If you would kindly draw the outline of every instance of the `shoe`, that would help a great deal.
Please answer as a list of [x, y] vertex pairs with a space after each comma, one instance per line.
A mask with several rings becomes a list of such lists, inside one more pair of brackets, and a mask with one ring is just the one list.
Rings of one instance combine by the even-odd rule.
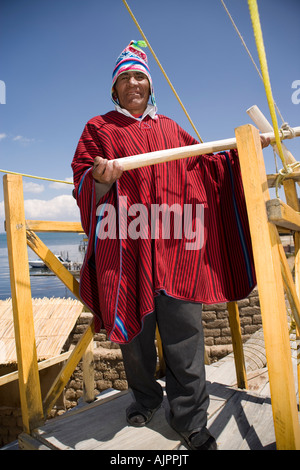
[[134, 402], [127, 408], [126, 413], [126, 417], [127, 421], [131, 426], [138, 427], [142, 427], [149, 423], [153, 417], [155, 413], [160, 407], [160, 405], [154, 409], [150, 409], [146, 408], [142, 405], [137, 402]]
[[214, 437], [210, 433], [207, 428], [200, 429], [202, 430], [186, 433], [188, 432], [179, 433], [184, 439], [189, 449], [194, 450], [217, 450], [217, 444]]

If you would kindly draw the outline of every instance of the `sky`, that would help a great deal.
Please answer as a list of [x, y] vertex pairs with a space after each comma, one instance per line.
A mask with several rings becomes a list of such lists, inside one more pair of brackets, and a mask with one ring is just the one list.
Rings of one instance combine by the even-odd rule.
[[[117, 57], [132, 39], [142, 39], [133, 21], [121, 0], [0, 0], [0, 169], [49, 178], [72, 181], [71, 162], [84, 126], [89, 119], [112, 110], [113, 106], [110, 96], [111, 76]], [[234, 137], [234, 128], [252, 122], [245, 111], [255, 103], [271, 123], [264, 86], [231, 23], [220, 0], [128, 0], [129, 5], [189, 114], [204, 142]], [[300, 33], [300, 0], [258, 0], [258, 5], [273, 95], [283, 117], [292, 127], [300, 126], [300, 66], [299, 55]], [[79, 221], [79, 211], [71, 194], [72, 186], [23, 177], [25, 208], [25, 218], [30, 219]], [[146, 49], [152, 76], [159, 113], [169, 116], [196, 138], [195, 133], [149, 50]], [[247, 0], [224, 0], [255, 61], [259, 64]], [[4, 232], [3, 173], [0, 173], [0, 232]], [[275, 173], [275, 167], [272, 148], [264, 150], [267, 173]], [[296, 159], [300, 159], [300, 138], [284, 142]], [[283, 165], [278, 158], [279, 169]]]

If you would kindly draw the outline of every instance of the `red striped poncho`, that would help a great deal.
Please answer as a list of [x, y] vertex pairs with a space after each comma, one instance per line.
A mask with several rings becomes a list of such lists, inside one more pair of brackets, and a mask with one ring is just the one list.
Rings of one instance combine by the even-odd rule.
[[[89, 241], [80, 279], [80, 293], [82, 300], [95, 315], [96, 329], [105, 328], [111, 341], [122, 343], [131, 341], [141, 330], [145, 316], [154, 310], [154, 297], [161, 292], [173, 297], [201, 303], [217, 303], [245, 298], [256, 284], [247, 215], [237, 153], [233, 151], [184, 159], [128, 171], [112, 187], [96, 205], [95, 184], [92, 175], [93, 160], [97, 156], [112, 159], [199, 143], [172, 120], [160, 114], [155, 121], [148, 116], [141, 122], [117, 112], [113, 111], [101, 116], [94, 117], [86, 124], [78, 145], [72, 164], [74, 174], [75, 194], [80, 211], [82, 224]], [[171, 212], [169, 236], [152, 237], [150, 223], [153, 204], [185, 208], [193, 207], [192, 230], [196, 227], [196, 206], [204, 208], [204, 219], [199, 249], [187, 249], [187, 242], [191, 242], [183, 230], [181, 238], [176, 233], [174, 219]], [[144, 235], [139, 237], [119, 236], [121, 230], [129, 234], [129, 225], [140, 221], [140, 227], [135, 227]], [[104, 224], [116, 229], [116, 236], [103, 237]], [[134, 204], [142, 204], [145, 210], [134, 216]], [[116, 209], [114, 215], [108, 208]], [[124, 208], [127, 214], [124, 218]]]

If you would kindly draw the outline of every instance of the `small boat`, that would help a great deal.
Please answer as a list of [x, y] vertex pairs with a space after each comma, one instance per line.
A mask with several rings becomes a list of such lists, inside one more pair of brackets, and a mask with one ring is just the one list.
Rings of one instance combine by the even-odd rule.
[[[31, 268], [45, 268], [47, 267], [43, 261], [39, 259], [35, 260], [28, 261]], [[69, 261], [65, 260], [61, 255], [55, 255], [58, 260], [66, 267], [70, 266], [69, 265]]]

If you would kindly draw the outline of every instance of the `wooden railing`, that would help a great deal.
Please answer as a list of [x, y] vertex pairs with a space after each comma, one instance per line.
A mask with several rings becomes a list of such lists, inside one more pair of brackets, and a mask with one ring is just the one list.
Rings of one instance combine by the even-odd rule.
[[[35, 232], [71, 232], [84, 233], [81, 224], [76, 222], [68, 222], [25, 220], [22, 175], [6, 174], [4, 178], [5, 218], [11, 285], [13, 311], [18, 371], [7, 375], [0, 378], [0, 386], [17, 379], [19, 383], [20, 395], [24, 432], [29, 434], [32, 430], [45, 421], [50, 411], [65, 387], [79, 361], [83, 358], [83, 397], [85, 401], [90, 402], [94, 400], [93, 342], [94, 334], [94, 321], [92, 320], [72, 352], [63, 353], [60, 356], [37, 363], [32, 304], [27, 245], [33, 250], [75, 296], [80, 300], [79, 293], [79, 284], [76, 278], [63, 265], [38, 236]], [[42, 401], [38, 371], [42, 369], [64, 361], [66, 362]], [[160, 337], [157, 331], [159, 367], [162, 371], [164, 367]]]
[[[278, 449], [300, 449], [300, 433], [288, 330], [284, 290], [287, 292], [297, 327], [300, 332], [300, 306], [299, 302], [300, 282], [300, 241], [299, 206], [294, 179], [285, 180], [284, 186], [287, 197], [288, 210], [281, 211], [278, 221], [274, 220], [274, 214], [267, 216], [266, 204], [271, 205], [260, 140], [258, 131], [253, 126], [247, 125], [236, 129], [236, 142], [239, 154], [251, 234], [263, 325], [270, 384], [276, 441]], [[45, 420], [49, 411], [61, 393], [84, 352], [88, 351], [86, 358], [84, 380], [87, 400], [93, 400], [93, 377], [91, 365], [92, 358], [91, 345], [94, 333], [94, 325], [92, 321], [68, 359], [61, 372], [56, 378], [43, 401], [41, 395], [35, 342], [27, 248], [27, 244], [79, 299], [79, 286], [77, 281], [39, 238], [36, 231], [58, 231], [81, 232], [83, 227], [77, 223], [34, 221], [25, 221], [22, 181], [22, 176], [6, 174], [4, 178], [4, 192], [6, 225], [16, 346], [19, 374], [19, 384], [24, 431], [29, 434]], [[238, 308], [236, 302], [229, 302], [228, 309], [235, 361], [238, 386], [246, 389], [247, 383], [242, 343]], [[296, 263], [296, 287], [293, 281], [278, 234], [277, 222], [283, 227], [295, 229]], [[163, 364], [161, 343], [159, 343], [160, 362]]]

